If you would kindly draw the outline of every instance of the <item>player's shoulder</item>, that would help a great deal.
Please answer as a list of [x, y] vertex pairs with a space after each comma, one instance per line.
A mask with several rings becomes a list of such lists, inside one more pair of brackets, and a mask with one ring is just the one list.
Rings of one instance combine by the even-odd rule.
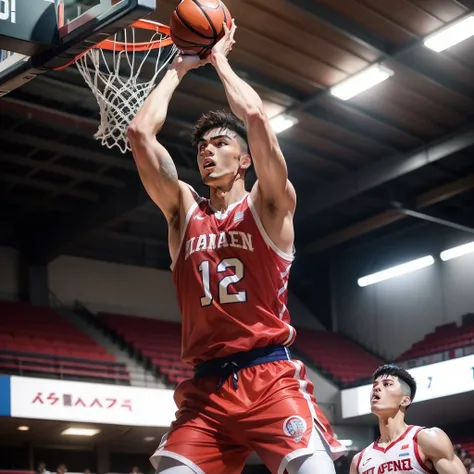
[[350, 470], [350, 474], [358, 474], [359, 470], [358, 469], [364, 454], [367, 448], [365, 448], [354, 456], [351, 463]]
[[207, 201], [207, 199], [199, 195], [199, 193], [189, 184], [183, 181], [179, 180], [179, 185], [183, 203], [186, 210], [190, 208], [194, 203], [200, 204]]
[[416, 441], [423, 453], [429, 456], [434, 455], [445, 452], [450, 449], [452, 449], [452, 443], [450, 439], [446, 433], [441, 429], [437, 427], [431, 427], [429, 428], [421, 427], [417, 433], [417, 437]]

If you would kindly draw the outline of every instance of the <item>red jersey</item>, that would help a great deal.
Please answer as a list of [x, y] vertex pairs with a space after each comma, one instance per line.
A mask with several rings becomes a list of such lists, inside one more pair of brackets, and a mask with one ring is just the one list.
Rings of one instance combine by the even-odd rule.
[[187, 213], [180, 245], [172, 265], [173, 279], [182, 316], [182, 361], [195, 365], [208, 360], [224, 357], [240, 352], [275, 344], [289, 346], [294, 340], [296, 333], [290, 322], [290, 316], [287, 307], [287, 287], [293, 255], [284, 253], [275, 246], [265, 231], [248, 193], [244, 198], [230, 206], [226, 212], [217, 211], [206, 198], [196, 196], [196, 201]]

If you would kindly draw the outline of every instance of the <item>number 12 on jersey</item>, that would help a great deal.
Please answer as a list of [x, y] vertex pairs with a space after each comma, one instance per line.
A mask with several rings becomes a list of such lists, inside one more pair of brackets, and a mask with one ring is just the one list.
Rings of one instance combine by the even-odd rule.
[[207, 260], [202, 261], [198, 267], [201, 277], [204, 295], [200, 299], [201, 307], [210, 306], [215, 298], [219, 304], [241, 303], [247, 301], [247, 294], [245, 290], [240, 291], [233, 293], [229, 293], [229, 285], [240, 282], [244, 276], [244, 265], [238, 258], [228, 258], [221, 261], [216, 267], [216, 273], [219, 274], [226, 272], [229, 268], [233, 270], [234, 274], [225, 276], [218, 281], [218, 289], [217, 294], [213, 296], [211, 289], [211, 281], [215, 281], [217, 278], [211, 278], [211, 262]]

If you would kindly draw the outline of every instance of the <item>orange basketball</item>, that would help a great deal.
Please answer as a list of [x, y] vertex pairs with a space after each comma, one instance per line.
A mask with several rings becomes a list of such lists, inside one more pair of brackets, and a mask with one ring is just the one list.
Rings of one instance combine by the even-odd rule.
[[221, 39], [224, 34], [224, 29], [223, 27], [224, 21], [230, 30], [232, 23], [232, 18], [229, 11], [222, 1], [218, 0], [182, 0], [173, 13], [170, 20], [171, 38], [176, 45], [184, 54], [189, 53], [196, 53], [201, 57], [206, 57], [210, 52], [215, 43]]

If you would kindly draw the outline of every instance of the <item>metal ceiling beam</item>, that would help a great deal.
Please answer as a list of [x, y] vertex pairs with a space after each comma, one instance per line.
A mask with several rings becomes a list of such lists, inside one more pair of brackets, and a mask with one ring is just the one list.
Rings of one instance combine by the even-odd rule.
[[462, 231], [474, 234], [474, 228], [457, 223], [447, 219], [442, 218], [432, 215], [420, 212], [403, 205], [399, 203], [394, 203], [393, 206], [396, 211], [406, 216], [412, 217], [428, 222], [440, 225]]
[[[126, 184], [118, 179], [86, 172], [53, 163], [36, 160], [19, 155], [14, 155], [1, 152], [0, 155], [1, 160], [5, 162], [21, 165], [32, 168], [38, 171], [40, 170], [44, 170], [55, 174], [67, 176], [78, 180], [92, 182], [114, 187], [121, 188]], [[24, 137], [25, 142], [28, 142], [28, 137]]]
[[[104, 154], [93, 151], [83, 149], [63, 143], [37, 137], [17, 132], [10, 132], [1, 137], [4, 140], [31, 146], [54, 153], [58, 153], [79, 159], [89, 161], [110, 167], [114, 167], [130, 171], [136, 174], [136, 166], [132, 158], [130, 153], [125, 155], [117, 152], [115, 155], [109, 154]], [[25, 116], [32, 116], [40, 123], [45, 123], [46, 116], [49, 124], [56, 124], [62, 127], [65, 117], [68, 121], [74, 121], [75, 126], [72, 130], [66, 125], [63, 131], [71, 133], [78, 130], [82, 131], [84, 136], [91, 137], [97, 129], [97, 121], [90, 119], [63, 112], [47, 107], [29, 103], [8, 97], [2, 98], [2, 110], [8, 110], [17, 114], [21, 113]], [[183, 167], [177, 167], [181, 179], [201, 182], [201, 175], [195, 170]], [[7, 103], [7, 108], [3, 108], [3, 103]]]
[[[319, 239], [307, 245], [303, 250], [304, 253], [309, 254], [323, 251], [386, 226], [403, 219], [407, 216], [395, 209], [390, 209], [362, 221], [356, 223]], [[474, 173], [469, 175], [437, 187], [431, 190], [417, 196], [414, 201], [414, 206], [416, 210], [420, 210], [446, 200], [474, 189]]]
[[[472, 98], [474, 92], [462, 83], [454, 80], [447, 74], [421, 61], [419, 57], [410, 57], [417, 49], [423, 45], [423, 39], [417, 39], [405, 45], [396, 48], [381, 38], [366, 30], [358, 23], [330, 8], [313, 0], [286, 0], [286, 2], [298, 8], [314, 18], [355, 41], [377, 52], [380, 56], [376, 62], [387, 60], [394, 60], [426, 79], [456, 93]], [[316, 103], [320, 98], [328, 93], [328, 88], [315, 93], [311, 99], [294, 108], [290, 108], [288, 113], [307, 108]], [[428, 49], [427, 53], [431, 54]]]
[[[244, 66], [233, 62], [233, 68], [238, 75], [252, 86], [265, 91], [284, 102], [288, 102], [288, 98], [291, 102], [304, 100], [306, 94], [299, 90], [275, 78], [268, 79], [270, 78], [265, 74], [255, 70], [249, 70]], [[205, 82], [205, 80], [215, 82], [215, 73], [214, 68], [208, 67], [202, 67], [197, 69], [190, 71], [192, 76]]]
[[430, 143], [412, 152], [402, 155], [388, 156], [353, 173], [336, 181], [319, 187], [313, 192], [307, 195], [304, 200], [305, 204], [298, 209], [297, 217], [300, 221], [352, 198], [387, 182], [447, 157], [468, 147], [474, 145], [474, 126], [473, 125], [454, 134], [450, 134], [440, 139]]
[[11, 184], [24, 186], [38, 189], [52, 193], [56, 193], [59, 195], [67, 195], [90, 202], [97, 202], [99, 198], [97, 194], [87, 191], [78, 190], [73, 188], [69, 188], [68, 185], [60, 185], [36, 179], [2, 173], [0, 180]]

